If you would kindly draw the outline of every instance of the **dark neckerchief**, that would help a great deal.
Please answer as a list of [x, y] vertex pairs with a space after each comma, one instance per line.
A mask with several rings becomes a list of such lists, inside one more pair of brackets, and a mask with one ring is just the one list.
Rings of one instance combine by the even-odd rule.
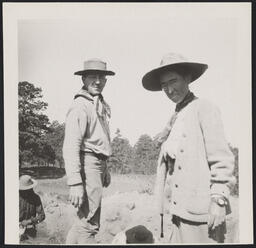
[[197, 98], [190, 90], [185, 97], [180, 103], [176, 104], [175, 112], [178, 112], [186, 106], [195, 99]]

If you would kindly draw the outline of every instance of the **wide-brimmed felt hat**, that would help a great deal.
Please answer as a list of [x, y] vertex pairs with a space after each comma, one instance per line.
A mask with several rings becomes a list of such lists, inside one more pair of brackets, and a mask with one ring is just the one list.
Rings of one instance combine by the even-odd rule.
[[31, 189], [37, 185], [37, 181], [35, 181], [35, 180], [30, 177], [32, 176], [26, 175], [22, 175], [19, 179], [19, 190], [26, 190]]
[[129, 229], [125, 232], [126, 238], [126, 243], [134, 243], [132, 244], [141, 243], [154, 243], [154, 240], [152, 232], [148, 230], [145, 226], [141, 225], [139, 225], [134, 227], [130, 229]]
[[181, 68], [186, 74], [191, 74], [191, 79], [190, 83], [194, 81], [200, 77], [205, 71], [208, 67], [208, 66], [209, 65], [200, 63], [192, 62], [187, 59], [181, 55], [176, 53], [169, 53], [163, 57], [160, 63], [160, 66], [150, 71], [143, 76], [142, 81], [143, 87], [148, 90], [153, 91], [162, 91], [160, 82], [159, 77], [163, 72], [173, 70], [173, 71], [177, 70], [178, 72]]
[[115, 73], [113, 71], [107, 70], [107, 66], [106, 62], [103, 61], [99, 59], [95, 58], [88, 60], [84, 62], [84, 69], [76, 72], [73, 74], [78, 75], [85, 75], [89, 73], [98, 73], [106, 75], [115, 75]]

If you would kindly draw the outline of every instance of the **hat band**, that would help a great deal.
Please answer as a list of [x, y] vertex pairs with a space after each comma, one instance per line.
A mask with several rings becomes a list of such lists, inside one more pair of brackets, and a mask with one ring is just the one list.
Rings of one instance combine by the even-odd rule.
[[102, 62], [98, 61], [100, 62], [91, 61], [87, 61], [85, 62], [84, 63], [84, 70], [104, 70], [102, 71], [106, 70], [106, 63]]

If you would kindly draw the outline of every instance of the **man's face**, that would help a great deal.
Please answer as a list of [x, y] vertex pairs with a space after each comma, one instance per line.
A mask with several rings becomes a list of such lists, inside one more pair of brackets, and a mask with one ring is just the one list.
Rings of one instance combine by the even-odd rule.
[[92, 74], [88, 74], [82, 77], [83, 82], [85, 87], [89, 93], [93, 96], [98, 95], [102, 92], [105, 86], [107, 80], [105, 75], [94, 73], [90, 73]]
[[189, 89], [188, 87], [189, 81], [189, 77], [185, 77], [181, 75], [174, 71], [165, 71], [160, 77], [160, 81], [162, 90], [165, 92], [169, 99], [171, 99], [173, 102], [178, 103], [182, 101], [186, 95]]

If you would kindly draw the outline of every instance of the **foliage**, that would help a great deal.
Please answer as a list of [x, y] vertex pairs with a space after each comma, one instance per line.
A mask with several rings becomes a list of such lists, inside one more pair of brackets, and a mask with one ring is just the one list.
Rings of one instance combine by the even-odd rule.
[[131, 146], [129, 143], [128, 139], [124, 138], [121, 134], [119, 129], [118, 128], [116, 132], [116, 136], [113, 140], [111, 144], [112, 148], [112, 155], [109, 159], [108, 166], [110, 168], [111, 172], [115, 173], [126, 174], [131, 172], [131, 162], [133, 151]]
[[35, 163], [39, 164], [43, 161], [49, 163], [54, 161], [55, 155], [53, 150], [47, 143], [45, 139], [45, 135], [49, 129], [49, 118], [43, 113], [49, 105], [41, 100], [42, 96], [42, 92], [41, 88], [36, 87], [32, 84], [28, 82], [24, 81], [25, 82], [19, 82], [18, 88], [19, 120], [19, 163], [20, 167], [25, 162]]
[[229, 146], [234, 156], [235, 160], [234, 170], [233, 175], [234, 175], [236, 179], [236, 183], [232, 189], [231, 190], [231, 194], [234, 195], [238, 196], [239, 194], [239, 152], [238, 148], [234, 147], [233, 148], [230, 144]]
[[141, 174], [152, 174], [156, 173], [157, 161], [159, 150], [155, 145], [153, 141], [149, 135], [145, 134], [140, 136], [137, 142], [134, 147], [133, 172]]
[[64, 138], [65, 126], [64, 124], [59, 124], [58, 121], [53, 121], [53, 122], [49, 127], [49, 131], [46, 135], [46, 138], [48, 143], [53, 149], [55, 153], [55, 158], [58, 163], [60, 168], [62, 168], [64, 165], [64, 161], [62, 155], [62, 150]]

